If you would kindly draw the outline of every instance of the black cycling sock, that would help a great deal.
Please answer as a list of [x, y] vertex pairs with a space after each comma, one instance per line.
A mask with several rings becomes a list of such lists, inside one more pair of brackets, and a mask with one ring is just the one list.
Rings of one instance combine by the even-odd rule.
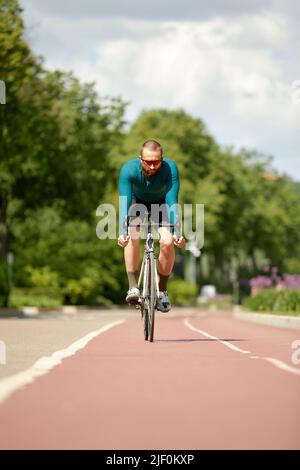
[[134, 271], [136, 272], [127, 272], [127, 274], [129, 285], [129, 289], [133, 288], [134, 287], [138, 288], [138, 271]]
[[164, 275], [159, 273], [159, 290], [161, 291], [165, 291], [167, 290], [167, 286], [169, 275]]

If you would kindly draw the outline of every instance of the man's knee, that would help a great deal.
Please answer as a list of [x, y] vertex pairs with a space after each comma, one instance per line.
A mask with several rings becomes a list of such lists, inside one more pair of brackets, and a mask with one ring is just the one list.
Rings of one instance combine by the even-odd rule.
[[130, 243], [134, 245], [139, 245], [140, 237], [141, 236], [139, 232], [137, 231], [130, 231], [130, 239], [129, 243]]
[[[129, 227], [130, 242], [134, 244], [139, 244], [139, 242], [141, 235], [141, 231], [139, 226], [135, 226], [133, 227]], [[136, 224], [140, 223], [140, 217], [139, 219], [138, 217], [131, 220], [131, 223]]]
[[160, 241], [159, 239], [160, 247], [163, 249], [170, 249], [173, 245], [173, 237], [171, 233], [166, 231], [160, 235]]

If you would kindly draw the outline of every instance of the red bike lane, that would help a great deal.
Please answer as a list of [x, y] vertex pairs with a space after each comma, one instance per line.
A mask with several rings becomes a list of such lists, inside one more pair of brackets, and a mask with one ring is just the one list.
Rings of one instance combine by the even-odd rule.
[[[300, 377], [280, 369], [262, 360], [253, 360], [246, 354], [230, 349], [216, 339], [210, 338], [188, 328], [181, 316], [157, 318], [155, 343], [143, 341], [141, 320], [134, 319], [117, 326], [94, 339], [84, 348], [29, 386], [17, 391], [0, 406], [0, 449], [213, 449], [300, 449]], [[297, 332], [244, 323], [230, 318], [202, 318], [195, 315], [188, 321], [194, 326], [242, 349], [250, 349], [251, 354], [271, 355], [287, 360], [283, 346], [297, 338]]]

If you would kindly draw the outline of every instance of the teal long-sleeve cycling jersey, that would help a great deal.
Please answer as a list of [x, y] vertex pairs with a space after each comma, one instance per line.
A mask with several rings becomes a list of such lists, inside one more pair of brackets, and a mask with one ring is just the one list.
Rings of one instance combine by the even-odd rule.
[[143, 172], [140, 158], [138, 157], [130, 160], [123, 165], [120, 171], [119, 180], [119, 235], [124, 234], [123, 227], [124, 218], [129, 215], [129, 211], [132, 201], [132, 197], [135, 196], [142, 201], [155, 203], [164, 199], [167, 209], [170, 223], [173, 224], [177, 213], [177, 205], [171, 210], [171, 206], [178, 204], [179, 180], [179, 174], [177, 166], [175, 162], [165, 157], [163, 159], [162, 166], [156, 175], [151, 177], [146, 177]]

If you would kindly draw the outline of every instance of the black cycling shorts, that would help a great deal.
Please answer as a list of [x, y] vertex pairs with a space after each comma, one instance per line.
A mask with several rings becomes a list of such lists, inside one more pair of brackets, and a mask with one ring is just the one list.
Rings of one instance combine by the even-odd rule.
[[152, 212], [151, 209], [151, 205], [155, 204], [161, 206], [158, 211], [157, 209], [157, 214], [158, 220], [154, 220], [155, 224], [156, 223], [162, 224], [160, 223], [168, 224], [169, 222], [169, 218], [166, 204], [165, 199], [162, 199], [158, 201], [144, 201], [138, 198], [134, 195], [133, 194], [130, 208], [129, 215], [137, 215], [135, 216], [141, 215], [138, 211], [134, 210], [134, 205], [137, 204], [143, 204], [146, 208], [148, 212], [151, 212], [152, 218], [152, 220], [154, 215], [155, 217], [156, 211]]

